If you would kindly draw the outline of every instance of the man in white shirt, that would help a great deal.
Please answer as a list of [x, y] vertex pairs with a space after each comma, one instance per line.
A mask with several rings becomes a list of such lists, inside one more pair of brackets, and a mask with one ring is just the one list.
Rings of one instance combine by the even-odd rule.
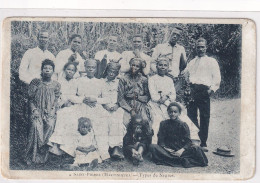
[[[191, 94], [194, 100], [188, 104], [187, 109], [188, 115], [195, 125], [199, 127], [200, 131], [199, 130], [199, 135], [201, 142], [200, 146], [202, 147], [204, 151], [208, 151], [206, 147], [208, 146], [206, 142], [208, 137], [208, 133], [210, 114], [210, 95], [218, 89], [220, 85], [221, 79], [220, 71], [218, 63], [215, 59], [206, 55], [207, 45], [207, 41], [203, 38], [199, 38], [196, 43], [196, 47], [198, 56], [189, 62], [184, 72], [184, 76], [188, 79], [191, 84]], [[197, 112], [198, 108], [200, 115], [200, 124], [198, 121], [198, 116]]]
[[122, 54], [121, 68], [121, 72], [125, 73], [125, 72], [129, 71], [130, 67], [129, 62], [131, 59], [136, 57], [139, 58], [143, 59], [144, 61], [145, 68], [143, 70], [144, 74], [147, 75], [150, 73], [151, 68], [150, 64], [152, 60], [153, 59], [142, 51], [143, 46], [143, 42], [142, 37], [141, 35], [134, 35], [133, 40], [133, 51], [124, 51]]
[[27, 84], [31, 84], [29, 83], [35, 78], [40, 78], [41, 76], [41, 65], [43, 60], [48, 59], [54, 61], [55, 57], [52, 53], [47, 50], [49, 39], [49, 35], [47, 31], [45, 30], [41, 30], [38, 34], [38, 46], [35, 48], [27, 50], [24, 55], [21, 61], [21, 63], [19, 69], [19, 76], [20, 80]]
[[[185, 48], [177, 43], [179, 41], [182, 30], [181, 29], [176, 27], [172, 31], [169, 42], [162, 44], [158, 44], [154, 49], [154, 51], [152, 55], [153, 61], [152, 69], [153, 68], [155, 68], [157, 59], [161, 57], [167, 57], [170, 61], [169, 72], [169, 76], [174, 78], [178, 76], [183, 69], [185, 69], [186, 65], [186, 55]], [[157, 71], [153, 69], [155, 72]]]
[[97, 60], [97, 68], [96, 77], [99, 78], [103, 78], [104, 73], [108, 63], [110, 62], [114, 62], [118, 63], [121, 59], [122, 58], [120, 53], [116, 51], [118, 44], [118, 36], [116, 35], [112, 35], [108, 37], [108, 42], [107, 49], [105, 50], [98, 51], [95, 55], [95, 60]]
[[55, 69], [56, 74], [60, 77], [61, 76], [65, 77], [64, 76], [64, 72], [63, 70], [66, 63], [70, 62], [74, 62], [77, 66], [77, 71], [75, 75], [74, 74], [74, 78], [76, 78], [80, 77], [80, 73], [81, 73], [85, 72], [84, 61], [84, 60], [79, 53], [79, 52], [81, 48], [82, 38], [81, 36], [77, 34], [73, 34], [70, 38], [69, 42], [70, 46], [69, 48], [61, 51], [57, 54], [55, 64], [56, 68]]

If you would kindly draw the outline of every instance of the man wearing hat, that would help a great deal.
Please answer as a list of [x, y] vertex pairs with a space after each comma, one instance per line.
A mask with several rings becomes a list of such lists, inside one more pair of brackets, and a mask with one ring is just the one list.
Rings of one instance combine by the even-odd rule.
[[[179, 40], [180, 36], [182, 32], [181, 28], [177, 27], [175, 27], [172, 31], [170, 38], [170, 40], [166, 43], [162, 44], [158, 44], [154, 49], [154, 51], [152, 55], [153, 60], [154, 60], [153, 64], [156, 64], [158, 58], [163, 57], [167, 57], [170, 61], [170, 65], [168, 74], [172, 77], [178, 77], [178, 76], [182, 70], [184, 70], [186, 66], [186, 55], [185, 48], [177, 43]], [[154, 68], [154, 66], [151, 66], [151, 68]]]
[[[191, 60], [184, 71], [184, 75], [190, 83], [191, 87], [191, 96], [193, 96], [193, 101], [188, 104], [187, 109], [187, 113], [190, 118], [193, 122], [199, 129], [199, 135], [201, 142], [200, 146], [202, 147], [204, 151], [208, 151], [206, 147], [207, 147], [208, 130], [209, 126], [210, 114], [210, 95], [216, 91], [220, 87], [221, 78], [219, 66], [217, 60], [213, 58], [206, 55], [207, 45], [207, 41], [203, 38], [199, 38], [196, 42], [196, 47], [198, 56]], [[200, 123], [198, 120], [198, 109], [200, 116]]]

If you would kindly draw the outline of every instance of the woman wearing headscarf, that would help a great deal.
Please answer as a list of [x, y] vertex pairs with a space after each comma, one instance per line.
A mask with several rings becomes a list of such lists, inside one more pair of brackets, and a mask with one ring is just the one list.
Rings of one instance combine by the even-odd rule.
[[130, 65], [130, 69], [129, 71], [125, 73], [125, 75], [120, 78], [118, 90], [118, 100], [119, 106], [123, 108], [125, 112], [124, 115], [124, 123], [127, 128], [128, 123], [130, 122], [131, 116], [138, 114], [142, 116], [143, 120], [148, 121], [148, 122], [151, 127], [152, 122], [152, 118], [150, 112], [150, 108], [147, 104], [150, 99], [150, 96], [148, 88], [148, 81], [146, 77], [141, 73], [143, 73], [143, 69], [145, 66], [143, 60], [139, 58], [132, 58], [129, 63]]

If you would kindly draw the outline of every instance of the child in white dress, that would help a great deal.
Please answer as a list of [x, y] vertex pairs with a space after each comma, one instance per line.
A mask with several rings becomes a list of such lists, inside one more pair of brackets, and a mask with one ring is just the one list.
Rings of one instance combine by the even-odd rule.
[[65, 144], [60, 145], [60, 149], [61, 149], [68, 154], [73, 157], [74, 157], [74, 163], [69, 167], [77, 167], [83, 165], [87, 165], [92, 168], [96, 167], [98, 163], [102, 162], [99, 155], [93, 130], [91, 122], [89, 118], [82, 117], [78, 119], [78, 130], [75, 134], [74, 136], [68, 137], [67, 138], [67, 143]]

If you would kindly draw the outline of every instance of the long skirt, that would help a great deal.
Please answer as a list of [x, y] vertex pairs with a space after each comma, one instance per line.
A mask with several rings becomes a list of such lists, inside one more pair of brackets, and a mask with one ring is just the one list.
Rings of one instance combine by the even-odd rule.
[[58, 111], [57, 112], [57, 119], [55, 127], [54, 132], [50, 138], [48, 144], [49, 145], [51, 146], [50, 151], [51, 152], [57, 155], [60, 155], [64, 152], [60, 150], [59, 146], [63, 144], [67, 143], [67, 138], [69, 138], [77, 132], [78, 128], [78, 119], [81, 117], [85, 117], [86, 113], [86, 108], [85, 104], [77, 104], [79, 105], [75, 105], [68, 107], [63, 108]]
[[108, 137], [109, 129], [109, 119], [108, 121], [109, 114], [101, 105], [97, 104], [96, 106], [92, 108], [86, 105], [86, 117], [90, 119], [92, 123], [93, 129], [95, 136], [96, 141], [97, 143], [98, 151], [100, 154], [102, 160], [106, 160], [106, 159], [110, 158], [109, 151], [108, 153], [109, 147], [109, 140], [108, 142], [109, 136]]
[[[137, 114], [141, 115], [143, 120], [148, 122], [151, 128], [152, 128], [153, 118], [152, 114], [151, 113], [151, 108], [150, 106], [140, 102], [137, 102], [136, 107], [137, 105], [136, 110], [135, 108]], [[127, 128], [128, 125], [131, 119], [131, 116], [129, 112], [125, 111], [124, 113], [123, 122], [126, 128]]]
[[173, 155], [160, 146], [155, 144], [151, 144], [149, 148], [151, 153], [152, 153], [152, 160], [158, 165], [165, 165], [175, 167], [183, 167], [187, 168], [194, 167], [203, 167], [208, 165], [208, 160], [205, 154], [201, 148], [202, 147], [196, 146], [191, 146], [184, 151], [181, 155], [180, 157]]
[[108, 137], [109, 147], [112, 148], [116, 146], [122, 147], [123, 143], [123, 138], [126, 132], [126, 129], [123, 123], [123, 119], [124, 111], [122, 108], [118, 108], [117, 111], [111, 112], [113, 113], [108, 113], [108, 124], [109, 122], [108, 128], [109, 126], [108, 133]]
[[55, 122], [55, 117], [49, 117], [42, 115], [41, 116], [41, 117], [33, 119], [31, 117], [31, 125], [28, 138], [28, 141], [25, 154], [25, 160], [27, 164], [34, 163], [38, 164], [46, 162], [48, 158], [49, 146], [47, 145], [48, 141], [54, 130]]

